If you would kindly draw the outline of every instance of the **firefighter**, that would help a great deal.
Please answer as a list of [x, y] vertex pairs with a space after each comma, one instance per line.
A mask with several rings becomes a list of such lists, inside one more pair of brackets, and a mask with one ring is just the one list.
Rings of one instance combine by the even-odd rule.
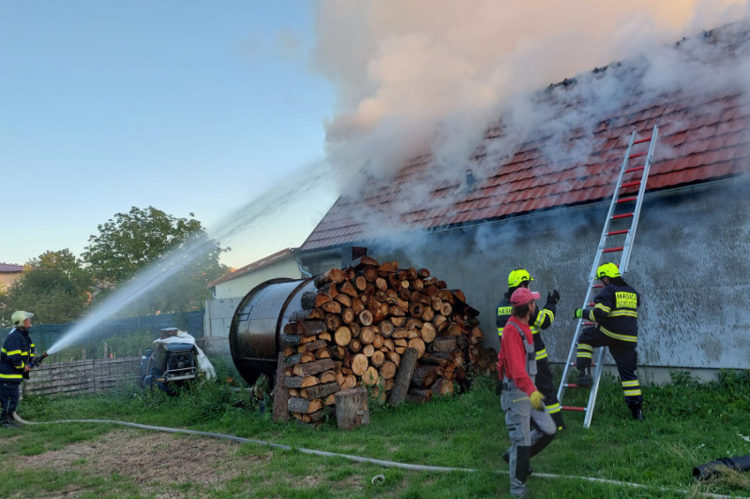
[[29, 336], [29, 331], [33, 314], [25, 311], [15, 311], [11, 317], [11, 322], [14, 327], [4, 341], [0, 355], [0, 405], [2, 405], [2, 414], [0, 418], [0, 424], [5, 427], [11, 427], [17, 425], [13, 416], [18, 403], [20, 384], [24, 378], [27, 378], [34, 355], [35, 346]]
[[[545, 397], [547, 412], [549, 412], [556, 424], [559, 431], [564, 430], [564, 423], [556, 389], [548, 362], [546, 348], [540, 330], [547, 329], [554, 321], [555, 310], [560, 297], [559, 293], [556, 289], [547, 295], [546, 303], [541, 310], [536, 309], [530, 320], [530, 327], [533, 335], [537, 366], [536, 385]], [[526, 269], [519, 268], [511, 271], [508, 277], [508, 290], [497, 309], [496, 325], [499, 335], [502, 339], [503, 329], [508, 319], [511, 315], [511, 309], [510, 298], [513, 292], [520, 287], [528, 288], [530, 283], [535, 280]]]
[[[501, 402], [509, 435], [511, 446], [503, 457], [509, 462], [510, 484], [510, 494], [516, 496], [525, 495], [526, 481], [531, 472], [529, 465], [530, 458], [538, 453], [552, 441], [556, 432], [556, 425], [551, 416], [545, 410], [543, 402], [544, 396], [533, 383], [536, 372], [536, 357], [533, 337], [529, 324], [536, 311], [535, 300], [540, 298], [540, 294], [520, 286], [511, 296], [512, 315], [504, 327], [498, 359], [498, 377], [502, 384]], [[531, 429], [532, 420], [535, 426]]]
[[582, 318], [597, 323], [582, 330], [578, 340], [576, 366], [579, 371], [578, 385], [591, 386], [591, 375], [590, 370], [594, 347], [608, 346], [617, 366], [625, 399], [634, 419], [643, 420], [642, 404], [643, 398], [640, 384], [636, 373], [637, 365], [637, 354], [636, 350], [638, 329], [637, 321], [638, 315], [637, 310], [640, 303], [640, 294], [621, 277], [618, 267], [613, 263], [609, 262], [598, 266], [596, 276], [605, 286], [594, 299], [594, 307], [589, 309], [575, 309], [574, 317], [578, 319]]

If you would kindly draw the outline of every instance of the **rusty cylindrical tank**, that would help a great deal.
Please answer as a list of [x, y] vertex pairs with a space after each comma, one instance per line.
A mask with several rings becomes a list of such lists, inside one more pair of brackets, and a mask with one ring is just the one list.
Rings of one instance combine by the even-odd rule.
[[301, 309], [301, 297], [304, 291], [315, 291], [312, 278], [303, 279], [277, 278], [263, 282], [246, 294], [239, 304], [233, 316], [229, 336], [229, 343], [232, 359], [237, 369], [248, 384], [252, 385], [262, 373], [267, 375], [273, 384], [280, 344], [279, 339], [284, 325], [293, 312]]

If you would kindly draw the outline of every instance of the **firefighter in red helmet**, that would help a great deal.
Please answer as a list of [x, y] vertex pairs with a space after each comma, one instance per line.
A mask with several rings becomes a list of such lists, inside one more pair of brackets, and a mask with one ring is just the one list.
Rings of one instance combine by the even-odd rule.
[[535, 386], [536, 364], [536, 357], [533, 339], [529, 323], [536, 310], [535, 300], [541, 296], [525, 287], [519, 287], [511, 296], [512, 316], [506, 323], [501, 340], [501, 346], [498, 358], [498, 377], [502, 384], [501, 404], [504, 412], [511, 446], [502, 457], [509, 462], [510, 482], [510, 493], [514, 496], [523, 496], [526, 491], [526, 481], [530, 473], [529, 460], [551, 442], [556, 432], [556, 425], [551, 416], [545, 410], [543, 402], [544, 396]]

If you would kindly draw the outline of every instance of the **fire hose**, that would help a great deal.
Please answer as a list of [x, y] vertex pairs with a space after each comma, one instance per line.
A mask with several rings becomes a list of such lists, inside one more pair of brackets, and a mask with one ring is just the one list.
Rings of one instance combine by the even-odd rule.
[[[465, 472], [470, 473], [483, 471], [478, 469], [468, 468], [436, 466], [404, 463], [333, 452], [291, 446], [268, 441], [246, 438], [234, 435], [221, 433], [151, 425], [115, 420], [89, 419], [70, 419], [39, 422], [32, 422], [24, 420], [14, 413], [13, 417], [20, 423], [26, 425], [87, 423], [120, 425], [139, 429], [172, 433], [178, 433], [229, 440], [240, 443], [251, 443], [262, 446], [320, 456], [325, 457], [337, 457], [357, 462], [373, 464], [389, 468], [395, 468], [416, 471], [441, 472]], [[642, 489], [687, 494], [687, 490], [641, 484], [630, 482], [582, 476], [541, 473], [534, 472], [533, 476], [541, 478], [579, 480]], [[730, 499], [730, 496], [701, 492], [696, 494], [719, 499]], [[385, 480], [384, 475], [375, 475], [372, 480], [373, 485], [382, 484]], [[509, 474], [504, 470], [493, 470], [492, 473]]]

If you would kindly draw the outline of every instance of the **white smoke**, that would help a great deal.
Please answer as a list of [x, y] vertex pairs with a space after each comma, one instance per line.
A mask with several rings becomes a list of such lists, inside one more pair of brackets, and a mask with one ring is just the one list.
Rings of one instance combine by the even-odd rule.
[[[417, 218], [446, 213], [466, 194], [464, 170], [469, 167], [480, 180], [492, 175], [527, 139], [546, 136], [542, 153], [551, 170], [579, 163], [596, 147], [593, 126], [624, 106], [632, 106], [636, 87], [642, 99], [663, 93], [747, 82], [747, 57], [731, 67], [716, 68], [717, 52], [696, 33], [745, 18], [749, 7], [745, 1], [718, 0], [657, 2], [635, 1], [516, 2], [487, 0], [473, 2], [376, 0], [356, 2], [330, 0], [321, 2], [317, 15], [318, 44], [314, 54], [315, 65], [337, 88], [337, 113], [326, 125], [329, 160], [341, 172], [354, 173], [358, 183], [344, 186], [344, 197], [352, 200], [340, 216], [356, 220], [371, 237], [413, 222], [401, 214], [418, 211]], [[429, 151], [432, 155], [428, 171], [418, 172], [398, 185], [387, 181], [410, 158]], [[373, 182], [380, 182], [392, 191], [387, 211], [359, 200], [360, 195], [372, 191]], [[483, 160], [475, 162], [469, 160], [490, 124], [501, 128], [502, 136], [482, 144]], [[576, 76], [576, 85], [560, 85], [540, 94], [550, 83]], [[590, 71], [615, 61], [628, 61], [599, 72]], [[578, 140], [569, 142], [570, 131], [575, 130]], [[692, 38], [674, 46], [684, 35]], [[444, 187], [436, 197], [435, 187]]]

